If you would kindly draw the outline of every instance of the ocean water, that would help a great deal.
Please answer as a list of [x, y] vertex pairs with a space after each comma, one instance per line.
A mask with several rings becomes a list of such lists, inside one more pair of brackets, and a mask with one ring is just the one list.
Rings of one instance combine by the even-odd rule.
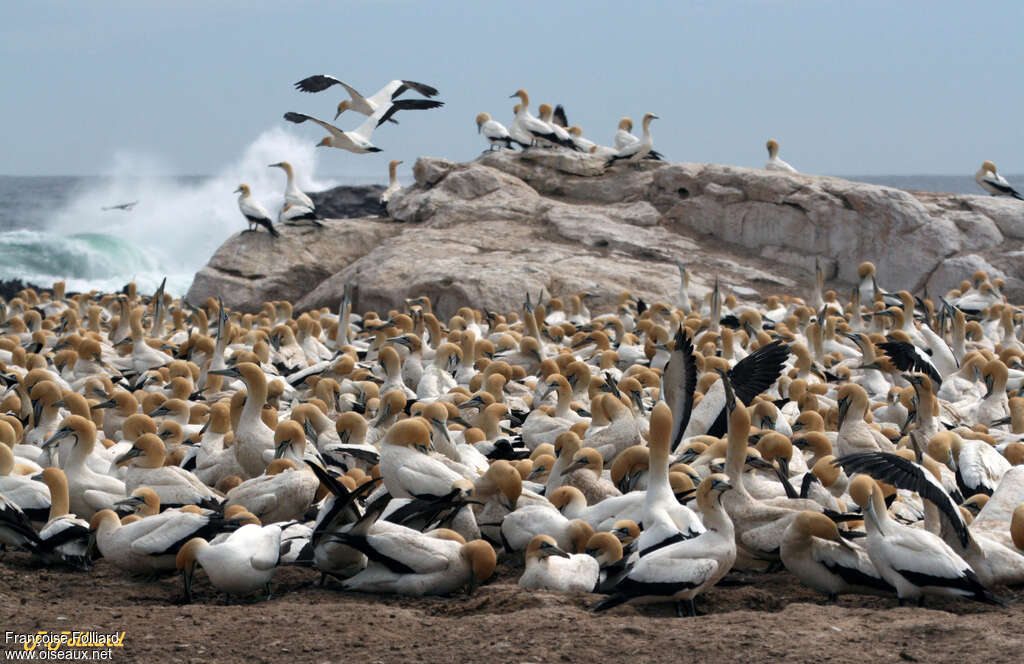
[[[343, 184], [356, 185], [380, 182], [380, 175], [348, 176], [342, 178], [317, 176], [317, 152], [308, 142], [277, 128], [261, 135], [233, 162], [212, 176], [145, 177], [137, 174], [160, 169], [150, 157], [121, 154], [108, 175], [81, 177], [58, 176], [38, 177], [0, 176], [0, 279], [18, 278], [44, 287], [65, 278], [71, 291], [115, 291], [132, 279], [143, 292], [151, 292], [167, 276], [169, 293], [183, 296], [195, 274], [229, 236], [245, 227], [232, 193], [239, 183], [249, 183], [254, 195], [273, 215], [281, 207], [285, 177], [283, 171], [266, 167], [285, 158], [295, 166], [300, 187], [311, 192]], [[981, 194], [971, 176], [899, 175], [843, 176], [844, 178], [912, 190]], [[102, 208], [138, 200], [130, 211], [106, 210]], [[1024, 182], [1024, 176], [1008, 176], [1010, 181]]]
[[[294, 165], [299, 186], [306, 191], [318, 191], [342, 184], [368, 184], [381, 181], [380, 175], [338, 178], [317, 176], [317, 152], [310, 142], [277, 128], [263, 133], [242, 151], [241, 155], [214, 175], [178, 177], [142, 176], [138, 173], [161, 172], [160, 164], [151, 157], [121, 153], [107, 175], [82, 177], [40, 177], [0, 176], [0, 279], [16, 278], [45, 287], [64, 278], [70, 291], [115, 291], [134, 279], [142, 292], [152, 292], [166, 276], [168, 293], [184, 295], [196, 273], [229, 236], [246, 227], [233, 192], [241, 182], [250, 185], [253, 195], [275, 216], [283, 201], [285, 178], [283, 170], [267, 166], [285, 159]], [[129, 212], [102, 208], [134, 201], [139, 201]]]

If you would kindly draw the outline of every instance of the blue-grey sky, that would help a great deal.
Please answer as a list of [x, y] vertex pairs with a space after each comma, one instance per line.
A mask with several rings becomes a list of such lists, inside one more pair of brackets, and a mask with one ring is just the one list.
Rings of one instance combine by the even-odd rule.
[[[213, 173], [236, 158], [262, 131], [286, 125], [281, 114], [291, 109], [331, 120], [341, 88], [310, 95], [292, 90], [292, 83], [312, 73], [332, 73], [369, 95], [394, 77], [420, 81], [439, 87], [445, 109], [400, 113], [401, 125], [381, 127], [372, 138], [385, 152], [359, 156], [334, 149], [319, 154], [322, 174], [385, 173], [387, 160], [429, 155], [466, 161], [484, 148], [473, 121], [481, 110], [508, 124], [511, 118], [511, 92], [526, 87], [534, 103], [561, 103], [592, 140], [610, 144], [618, 118], [654, 111], [655, 146], [672, 160], [762, 166], [766, 138], [781, 140], [781, 156], [803, 171], [833, 174], [972, 174], [984, 158], [995, 161], [1003, 173], [1024, 172], [1024, 137], [1021, 130], [1024, 4], [1017, 0], [988, 0], [984, 3], [896, 1], [772, 0], [677, 2], [465, 2], [396, 0], [312, 2], [297, 0], [54, 1], [4, 2], [0, 32], [0, 128], [0, 174], [93, 174], [107, 171], [119, 150], [148, 155], [170, 173]], [[287, 129], [316, 143], [324, 134], [309, 123]], [[354, 128], [363, 117], [349, 112], [337, 121], [341, 129]]]

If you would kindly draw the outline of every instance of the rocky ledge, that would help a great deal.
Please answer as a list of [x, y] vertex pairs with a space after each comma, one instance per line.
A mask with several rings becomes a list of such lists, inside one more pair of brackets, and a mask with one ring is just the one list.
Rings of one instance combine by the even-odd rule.
[[680, 285], [676, 262], [689, 266], [693, 274], [692, 295], [704, 293], [716, 275], [741, 299], [776, 292], [809, 292], [815, 261], [822, 263], [830, 287], [846, 288], [856, 280], [857, 265], [866, 259], [877, 263], [880, 286], [943, 293], [979, 268], [1006, 279], [1010, 298], [1024, 298], [1024, 271], [1019, 243], [1024, 237], [1024, 203], [1012, 199], [914, 192], [826, 177], [786, 174], [714, 164], [645, 162], [638, 168], [626, 164], [602, 172], [601, 161], [591, 156], [531, 149], [524, 153], [490, 152], [467, 164], [422, 156], [414, 167], [415, 183], [392, 197], [387, 216], [327, 221], [324, 229], [282, 227], [277, 241], [262, 233], [238, 233], [228, 240], [197, 275], [186, 299], [195, 304], [220, 295], [230, 307], [255, 312], [266, 300], [289, 299], [301, 309], [337, 306], [345, 284], [358, 285], [358, 310], [398, 308], [403, 298], [426, 293], [445, 316], [465, 302], [497, 311], [518, 310], [527, 292], [560, 295], [589, 289], [607, 304], [624, 288], [651, 300], [673, 301]]

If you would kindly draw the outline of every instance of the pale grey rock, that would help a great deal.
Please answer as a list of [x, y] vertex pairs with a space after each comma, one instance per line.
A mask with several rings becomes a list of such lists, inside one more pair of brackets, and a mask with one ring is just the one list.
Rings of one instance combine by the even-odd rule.
[[856, 266], [867, 259], [877, 264], [880, 287], [942, 293], [980, 267], [1007, 280], [1007, 293], [1024, 291], [1024, 261], [1019, 253], [1024, 232], [1024, 203], [1007, 199], [912, 192], [832, 178], [717, 165], [647, 161], [604, 168], [603, 161], [591, 155], [534, 148], [522, 153], [505, 150], [485, 153], [469, 164], [423, 157], [414, 166], [415, 183], [392, 196], [388, 211], [395, 220], [333, 222], [318, 236], [287, 228], [279, 243], [260, 236], [231, 238], [198, 275], [188, 297], [193, 304], [220, 294], [233, 307], [255, 311], [265, 299], [298, 299], [298, 308], [336, 307], [345, 284], [358, 285], [358, 309], [400, 308], [403, 298], [428, 294], [443, 317], [465, 304], [501, 312], [519, 310], [527, 292], [565, 295], [584, 289], [601, 294], [593, 308], [609, 307], [623, 288], [652, 301], [675, 302], [679, 288], [678, 261], [692, 270], [691, 295], [703, 298], [716, 276], [742, 299], [782, 292], [811, 297], [816, 258], [829, 282], [843, 296], [857, 279]]

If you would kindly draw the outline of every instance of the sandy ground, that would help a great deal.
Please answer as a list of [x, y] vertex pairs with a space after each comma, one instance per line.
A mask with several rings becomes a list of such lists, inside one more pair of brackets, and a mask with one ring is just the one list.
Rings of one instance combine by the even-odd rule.
[[125, 646], [112, 652], [114, 662], [384, 662], [617, 662], [678, 661], [818, 663], [824, 661], [902, 662], [1021, 662], [1024, 590], [999, 589], [1011, 604], [1007, 610], [969, 602], [930, 600], [927, 608], [898, 608], [895, 599], [845, 596], [832, 606], [786, 573], [735, 573], [698, 601], [699, 618], [676, 618], [672, 605], [625, 606], [597, 616], [586, 610], [599, 597], [523, 591], [515, 585], [520, 569], [502, 563], [495, 578], [470, 597], [416, 599], [365, 595], [316, 586], [317, 575], [304, 569], [281, 569], [275, 578], [275, 599], [228, 604], [198, 575], [195, 604], [183, 605], [181, 579], [174, 575], [150, 584], [129, 580], [102, 559], [91, 574], [42, 569], [22, 553], [9, 553], [0, 564], [0, 631], [35, 633], [39, 630], [126, 631]]

